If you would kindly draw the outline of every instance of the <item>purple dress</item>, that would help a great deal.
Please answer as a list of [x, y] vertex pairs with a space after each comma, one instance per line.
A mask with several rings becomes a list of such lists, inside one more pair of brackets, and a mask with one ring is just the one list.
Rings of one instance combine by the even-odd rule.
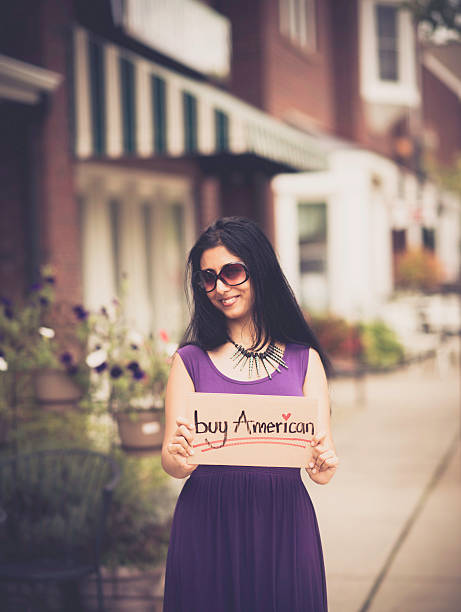
[[[326, 587], [321, 543], [314, 509], [298, 468], [282, 468], [200, 465], [191, 475], [183, 487], [175, 509], [166, 567], [164, 612], [325, 612], [327, 608]], [[215, 366], [206, 352], [192, 344], [178, 350], [197, 392], [244, 393], [301, 396], [309, 355], [308, 348], [288, 343], [284, 357], [289, 368], [264, 379], [249, 381], [236, 381], [222, 374]]]

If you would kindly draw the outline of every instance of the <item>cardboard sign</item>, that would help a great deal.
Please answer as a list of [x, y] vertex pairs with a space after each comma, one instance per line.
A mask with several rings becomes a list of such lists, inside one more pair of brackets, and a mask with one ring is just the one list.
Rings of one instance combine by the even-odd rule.
[[195, 437], [192, 444], [195, 453], [187, 459], [189, 464], [232, 465], [253, 466], [294, 467], [306, 467], [311, 458], [312, 450], [310, 443], [317, 430], [318, 424], [318, 402], [305, 397], [289, 396], [255, 395], [216, 393], [191, 393], [188, 398], [187, 415], [194, 428]]

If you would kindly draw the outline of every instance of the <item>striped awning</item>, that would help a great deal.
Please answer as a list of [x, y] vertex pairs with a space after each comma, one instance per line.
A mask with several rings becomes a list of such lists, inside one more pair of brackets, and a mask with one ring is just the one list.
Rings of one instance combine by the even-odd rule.
[[233, 96], [213, 86], [188, 78], [98, 37], [78, 26], [74, 31], [75, 149], [76, 156], [81, 159], [102, 156], [114, 158], [130, 155], [146, 158], [157, 155], [180, 157], [187, 155], [211, 155], [226, 153], [238, 155], [250, 153], [296, 170], [318, 170], [326, 168], [326, 157], [317, 139], [291, 127]]

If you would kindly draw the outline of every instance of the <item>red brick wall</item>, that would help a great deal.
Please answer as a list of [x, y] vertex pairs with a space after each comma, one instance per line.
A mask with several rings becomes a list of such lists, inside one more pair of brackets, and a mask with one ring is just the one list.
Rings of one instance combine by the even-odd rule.
[[232, 50], [231, 59], [231, 77], [228, 83], [229, 90], [234, 94], [247, 102], [260, 108], [264, 107], [263, 92], [263, 64], [264, 60], [263, 53], [262, 10], [264, 0], [253, 0], [249, 6], [248, 0], [217, 0], [214, 8], [230, 19], [231, 23]]
[[72, 11], [72, 1], [49, 0], [43, 4], [39, 24], [41, 35], [41, 43], [43, 66], [62, 75], [63, 79], [57, 90], [48, 98], [47, 111], [43, 122], [42, 153], [42, 204], [43, 260], [52, 263], [56, 268], [58, 280], [57, 288], [57, 299], [75, 302], [82, 300], [80, 238], [80, 230], [78, 222], [78, 208], [75, 196], [71, 128], [71, 74], [70, 70], [73, 16]]
[[228, 86], [232, 93], [274, 116], [301, 125], [317, 125], [327, 130], [333, 130], [335, 124], [331, 40], [331, 0], [317, 0], [317, 26], [318, 52], [308, 53], [293, 44], [279, 31], [279, 0], [253, 0], [250, 4], [245, 0], [217, 1], [214, 7], [230, 19], [232, 24], [232, 75]]
[[336, 133], [342, 137], [354, 141], [358, 138], [361, 125], [363, 124], [363, 115], [359, 90], [359, 35], [358, 8], [356, 0], [336, 0], [332, 12], [333, 64], [335, 88], [334, 101], [335, 105]]
[[450, 166], [454, 161], [457, 154], [461, 154], [461, 102], [458, 97], [431, 72], [423, 67], [422, 73], [423, 107], [423, 115], [425, 128], [427, 128], [436, 135], [436, 147], [432, 154], [438, 162]]
[[26, 247], [27, 243], [26, 233], [28, 193], [27, 186], [29, 182], [27, 136], [26, 124], [29, 119], [30, 109], [16, 104], [2, 104], [0, 111], [0, 168], [0, 289], [1, 295], [15, 299], [22, 297], [28, 280]]
[[41, 263], [50, 263], [55, 266], [58, 279], [57, 300], [81, 301], [81, 263], [77, 205], [74, 190], [71, 133], [69, 68], [72, 38], [72, 0], [50, 0], [34, 3], [24, 0], [18, 0], [7, 4], [2, 10], [4, 36], [1, 48], [9, 56], [47, 68], [62, 75], [63, 80], [55, 92], [46, 97], [35, 109], [38, 119], [35, 123], [31, 120], [26, 120], [27, 135], [23, 144], [28, 150], [31, 176], [35, 177], [32, 196], [38, 211], [39, 252], [36, 267]]
[[303, 126], [302, 114], [306, 116], [306, 126], [309, 121], [327, 131], [333, 131], [335, 126], [334, 91], [332, 61], [331, 0], [316, 0], [316, 19], [317, 51], [307, 52], [294, 44], [280, 32], [279, 4], [278, 0], [270, 0], [264, 4], [264, 72], [264, 109], [276, 117], [296, 123]]

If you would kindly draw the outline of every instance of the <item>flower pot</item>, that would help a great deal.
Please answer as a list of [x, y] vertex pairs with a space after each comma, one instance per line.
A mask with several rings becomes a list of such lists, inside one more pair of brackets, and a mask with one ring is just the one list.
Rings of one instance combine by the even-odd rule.
[[34, 382], [35, 388], [35, 398], [40, 407], [44, 410], [59, 412], [64, 412], [70, 409], [75, 408], [82, 395], [80, 388], [74, 382], [66, 372], [60, 370], [48, 369], [36, 371]]
[[162, 418], [163, 412], [157, 409], [147, 410], [139, 410], [134, 409], [124, 412], [117, 412], [116, 417], [122, 448], [128, 452], [147, 451], [158, 451], [161, 447], [163, 439], [164, 427]]

